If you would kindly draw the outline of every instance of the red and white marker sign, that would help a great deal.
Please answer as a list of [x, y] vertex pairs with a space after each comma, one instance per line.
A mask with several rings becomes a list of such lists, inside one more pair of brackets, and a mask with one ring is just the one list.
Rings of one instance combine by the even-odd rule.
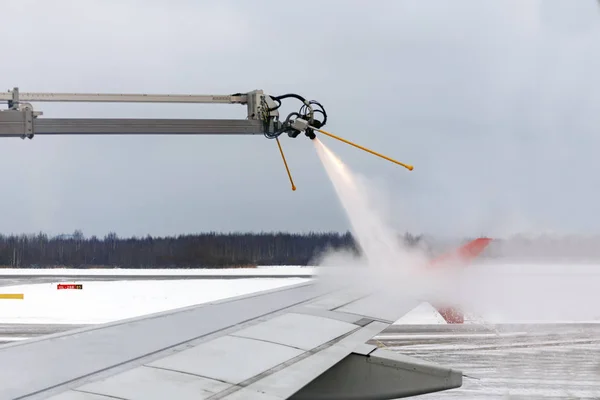
[[68, 289], [79, 289], [79, 290], [83, 289], [83, 288], [82, 284], [58, 284], [57, 286], [57, 290]]

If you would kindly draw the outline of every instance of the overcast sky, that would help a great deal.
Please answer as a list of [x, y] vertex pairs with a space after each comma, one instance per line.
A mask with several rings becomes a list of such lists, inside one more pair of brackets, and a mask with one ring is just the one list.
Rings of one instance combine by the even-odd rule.
[[[0, 91], [17, 86], [23, 91], [121, 92], [223, 94], [261, 89], [273, 95], [294, 92], [323, 103], [329, 114], [328, 130], [416, 166], [413, 173], [326, 137], [322, 140], [354, 170], [372, 178], [388, 196], [383, 200], [396, 230], [450, 235], [499, 235], [520, 231], [599, 233], [600, 187], [600, 10], [595, 0], [479, 0], [301, 1], [98, 0], [48, 1], [10, 1], [2, 4]], [[350, 227], [310, 140], [303, 136], [282, 141], [298, 190], [292, 193], [275, 142], [258, 136], [37, 137], [32, 140], [4, 139], [0, 145], [2, 233], [38, 232], [59, 233], [82, 229], [84, 234], [159, 235], [212, 231], [344, 231]], [[245, 118], [244, 106], [181, 106], [36, 103], [46, 117]], [[294, 111], [298, 104], [289, 100], [282, 111]]]

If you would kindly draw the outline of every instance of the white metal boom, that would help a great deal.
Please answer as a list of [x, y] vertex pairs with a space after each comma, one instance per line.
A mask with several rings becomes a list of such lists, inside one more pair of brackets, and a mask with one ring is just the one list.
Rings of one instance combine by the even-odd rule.
[[186, 95], [148, 94], [114, 94], [92, 93], [20, 93], [16, 90], [0, 93], [0, 100], [4, 101], [49, 102], [142, 102], [165, 103], [220, 103], [231, 104], [236, 103], [245, 104], [248, 98], [248, 94], [228, 95]]
[[[20, 93], [18, 88], [0, 94], [0, 102], [8, 102], [8, 110], [0, 110], [0, 137], [12, 137], [31, 138], [38, 134], [48, 135], [73, 134], [158, 134], [181, 135], [216, 134], [270, 134], [281, 128], [278, 120], [279, 114], [275, 101], [260, 90], [229, 95], [198, 95], [136, 94], [70, 93]], [[30, 102], [64, 102], [161, 103], [236, 104], [247, 105], [247, 116], [243, 119], [124, 119], [102, 118], [87, 119], [77, 118], [38, 118], [42, 113], [34, 110]]]

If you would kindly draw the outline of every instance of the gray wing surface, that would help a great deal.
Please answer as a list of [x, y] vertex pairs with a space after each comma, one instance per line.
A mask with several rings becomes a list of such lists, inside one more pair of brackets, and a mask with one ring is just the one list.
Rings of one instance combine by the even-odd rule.
[[365, 343], [416, 305], [350, 289], [334, 289], [313, 282], [287, 287], [61, 333], [0, 346], [0, 399], [106, 400], [111, 399], [183, 399], [272, 400], [289, 399], [392, 399], [460, 387], [462, 383], [462, 372], [391, 352]]

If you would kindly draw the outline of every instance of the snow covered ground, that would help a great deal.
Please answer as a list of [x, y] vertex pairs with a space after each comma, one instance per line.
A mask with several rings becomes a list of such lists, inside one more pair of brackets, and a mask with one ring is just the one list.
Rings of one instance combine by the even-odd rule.
[[[1, 293], [24, 293], [24, 300], [0, 300], [0, 323], [79, 324], [91, 324], [108, 322], [128, 318], [214, 301], [264, 290], [277, 288], [309, 281], [307, 278], [263, 278], [259, 279], [214, 280], [122, 281], [85, 281], [73, 280], [48, 283], [9, 286], [0, 289]], [[445, 322], [437, 312], [428, 304], [424, 303], [400, 319], [397, 323], [420, 324], [436, 324]], [[79, 290], [73, 289], [57, 290], [57, 284], [83, 284], [83, 289]]]
[[[308, 281], [306, 274], [318, 273], [318, 268], [285, 266], [244, 269], [204, 270], [136, 270], [106, 269], [98, 270], [50, 269], [38, 270], [8, 269], [0, 270], [0, 275], [20, 274], [47, 275], [55, 271], [57, 275], [96, 274], [100, 275], [137, 274], [148, 276], [149, 280], [129, 281], [64, 281], [59, 278], [50, 283], [24, 284], [0, 287], [0, 293], [24, 293], [24, 300], [0, 300], [0, 323], [56, 323], [79, 324], [108, 322], [207, 302]], [[600, 291], [600, 265], [549, 265], [544, 267], [536, 264], [504, 265], [484, 265], [466, 269], [468, 273], [461, 278], [460, 300], [467, 307], [466, 322], [499, 324], [503, 323], [576, 322], [600, 322]], [[224, 275], [235, 274], [298, 275], [298, 278], [276, 278], [189, 280], [151, 280], [151, 275], [210, 274], [216, 273]], [[423, 303], [399, 319], [395, 324], [445, 324], [444, 319], [427, 303]], [[83, 290], [57, 290], [57, 283], [83, 283]], [[398, 290], [402, 293], [402, 285], [399, 281]]]
[[197, 275], [199, 276], [206, 275], [295, 275], [304, 276], [314, 274], [318, 268], [301, 266], [262, 266], [255, 268], [235, 268], [213, 269], [122, 269], [118, 268], [88, 269], [57, 268], [49, 269], [26, 269], [4, 268], [0, 269], [0, 276], [21, 275], [30, 275], [34, 276], [39, 275], [75, 276], [83, 274], [88, 275], [96, 275], [100, 276], [107, 275], [111, 276], [116, 275], [141, 275], [139, 276], [168, 275], [174, 276], [183, 275]]
[[[11, 286], [0, 288], [1, 293], [24, 293], [24, 300], [0, 300], [0, 323], [28, 323], [51, 324], [55, 323], [74, 324], [90, 324], [101, 323], [164, 311], [280, 287], [301, 283], [310, 280], [306, 278], [262, 278], [258, 279], [215, 280], [121, 281], [64, 281], [60, 282]], [[75, 283], [84, 285], [82, 290], [57, 290], [57, 283]]]

